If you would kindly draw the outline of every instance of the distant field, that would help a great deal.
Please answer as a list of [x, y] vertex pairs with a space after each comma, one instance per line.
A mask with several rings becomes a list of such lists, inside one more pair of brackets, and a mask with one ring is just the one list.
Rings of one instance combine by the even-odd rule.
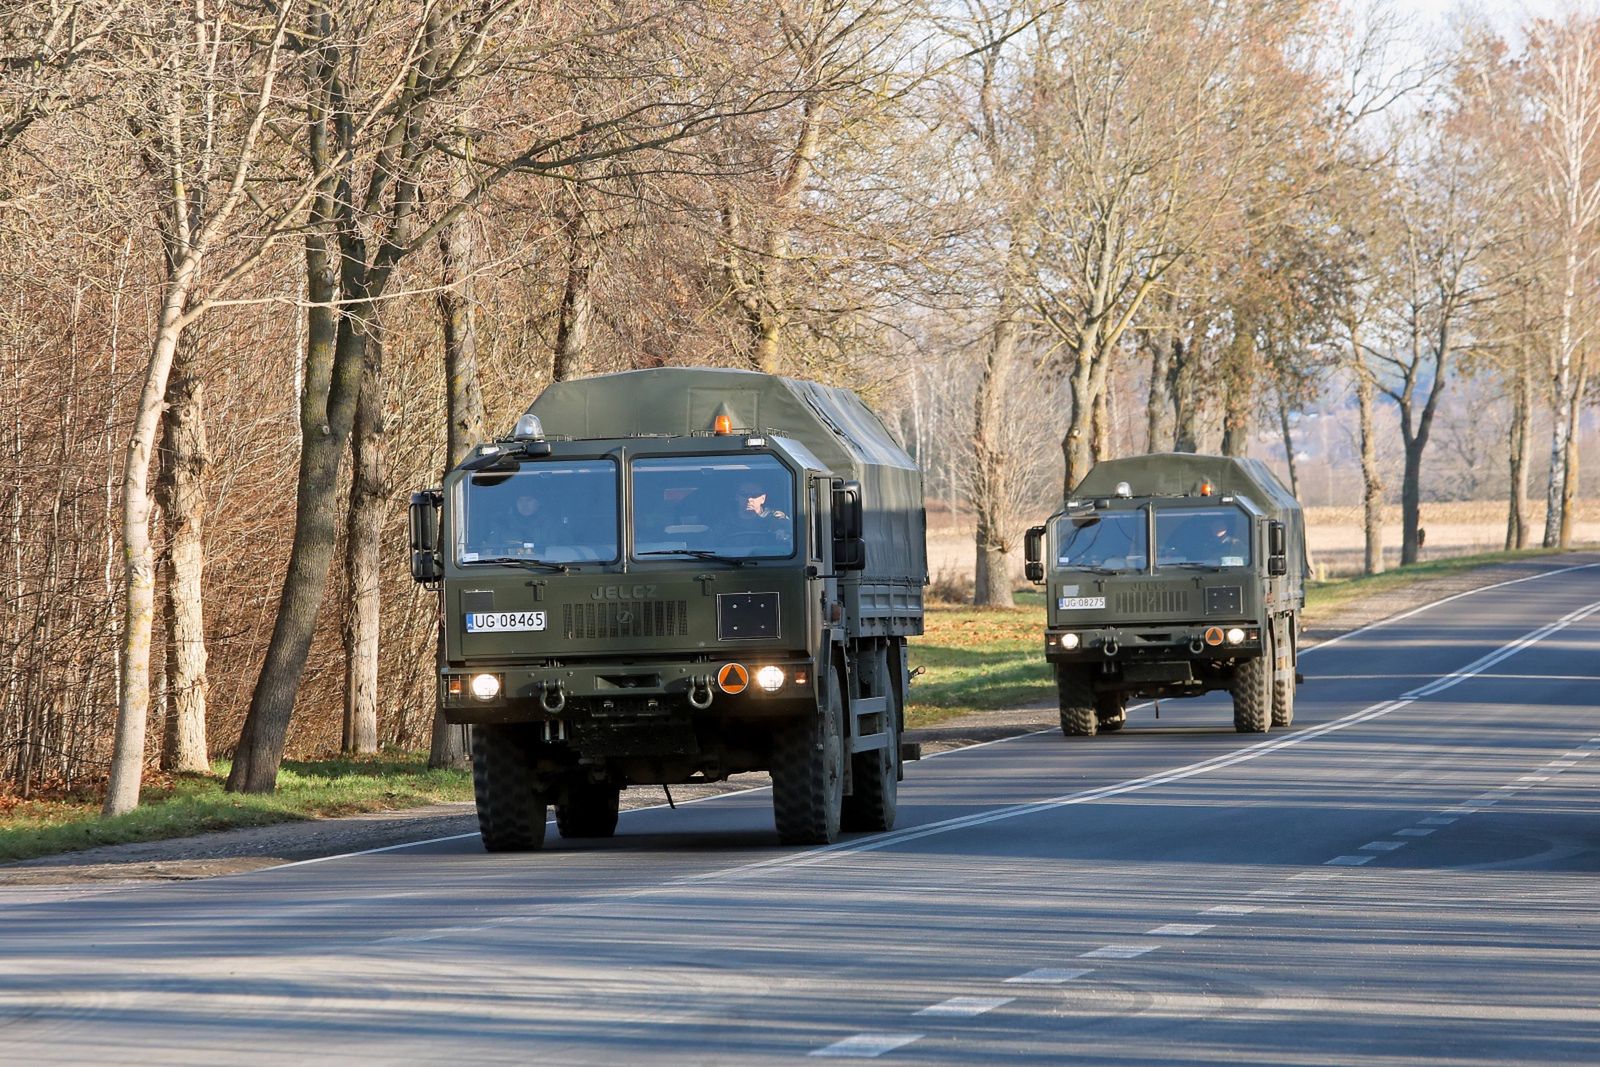
[[[1497, 501], [1423, 504], [1421, 526], [1426, 532], [1422, 560], [1445, 558], [1501, 549], [1505, 531], [1505, 504]], [[1364, 550], [1363, 516], [1360, 506], [1307, 508], [1308, 542], [1314, 570], [1320, 577], [1337, 577], [1359, 572]], [[974, 565], [973, 526], [965, 516], [950, 517], [930, 514], [929, 549], [930, 573], [937, 577], [960, 575], [970, 581]], [[1600, 500], [1586, 500], [1581, 502], [1575, 540], [1590, 544], [1600, 542]], [[1384, 536], [1386, 560], [1392, 565], [1399, 562], [1401, 530], [1400, 507], [1386, 507]], [[1542, 503], [1529, 509], [1533, 533], [1532, 544], [1537, 544], [1543, 532], [1544, 509]], [[1016, 561], [1016, 576], [1021, 582], [1021, 552]]]

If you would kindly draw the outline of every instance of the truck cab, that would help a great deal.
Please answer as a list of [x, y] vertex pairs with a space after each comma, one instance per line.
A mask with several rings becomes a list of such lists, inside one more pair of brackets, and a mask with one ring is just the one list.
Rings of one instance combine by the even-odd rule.
[[[893, 818], [903, 751], [904, 635], [921, 627], [920, 585], [891, 587], [882, 612], [862, 600], [871, 499], [853, 468], [812, 449], [817, 436], [736, 424], [736, 410], [702, 396], [691, 427], [662, 425], [636, 406], [638, 432], [621, 435], [615, 418], [573, 419], [568, 409], [599, 399], [622, 405], [670, 406], [673, 393], [731, 384], [771, 397], [784, 379], [728, 382], [725, 371], [653, 371], [566, 383], [546, 391], [506, 438], [479, 446], [433, 490], [413, 495], [413, 576], [439, 591], [441, 627], [437, 699], [446, 720], [472, 725], [475, 792], [484, 844], [492, 850], [541, 847], [548, 804], [564, 837], [609, 836], [615, 829], [620, 791], [631, 785], [709, 782], [747, 771], [772, 771], [776, 828], [785, 842], [826, 843], [844, 829], [887, 829]], [[565, 421], [576, 434], [546, 429]]]
[[1097, 465], [1059, 512], [1029, 532], [1024, 544], [1029, 577], [1046, 588], [1045, 655], [1055, 669], [1062, 730], [1069, 737], [1121, 729], [1130, 699], [1196, 696], [1219, 689], [1233, 694], [1235, 729], [1257, 733], [1292, 723], [1300, 610], [1304, 601], [1304, 541], [1300, 507], [1265, 466], [1254, 460], [1173, 454], [1109, 461]]

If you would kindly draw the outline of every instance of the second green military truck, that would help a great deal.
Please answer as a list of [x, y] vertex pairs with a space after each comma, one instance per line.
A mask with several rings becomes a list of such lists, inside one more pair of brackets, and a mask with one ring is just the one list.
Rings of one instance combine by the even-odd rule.
[[412, 577], [438, 589], [441, 623], [437, 698], [448, 722], [471, 724], [475, 795], [483, 842], [490, 851], [540, 848], [551, 804], [563, 837], [606, 837], [616, 829], [620, 791], [628, 785], [709, 782], [744, 771], [770, 770], [776, 828], [787, 843], [827, 843], [846, 830], [887, 830], [894, 822], [902, 760], [917, 753], [900, 741], [907, 684], [906, 638], [922, 632], [926, 557], [921, 472], [876, 416], [849, 390], [750, 372], [672, 368], [613, 374], [552, 385], [537, 398], [508, 437], [478, 447], [434, 489], [412, 495]]
[[1120, 730], [1131, 698], [1196, 696], [1218, 689], [1232, 694], [1234, 726], [1239, 732], [1262, 732], [1293, 723], [1300, 618], [1306, 572], [1302, 508], [1266, 466], [1258, 460], [1187, 454], [1158, 454], [1099, 462], [1077, 486], [1063, 508], [1024, 539], [1028, 578], [1046, 586], [1045, 655], [1054, 668], [1062, 732], [1070, 737]]

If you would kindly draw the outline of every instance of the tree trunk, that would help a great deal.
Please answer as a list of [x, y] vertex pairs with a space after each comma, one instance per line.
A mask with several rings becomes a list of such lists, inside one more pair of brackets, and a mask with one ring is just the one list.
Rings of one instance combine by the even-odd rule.
[[1404, 445], [1404, 470], [1402, 488], [1402, 521], [1403, 525], [1401, 565], [1417, 563], [1419, 556], [1418, 532], [1420, 525], [1420, 475], [1425, 438], [1407, 436]]
[[149, 526], [152, 502], [149, 490], [150, 464], [173, 360], [182, 335], [182, 315], [194, 282], [197, 260], [191, 257], [178, 262], [170, 272], [123, 467], [122, 518], [125, 595], [120, 668], [120, 696], [112, 761], [103, 812], [110, 817], [136, 809], [141, 791], [150, 698], [150, 659], [154, 614], [155, 561]]
[[1248, 454], [1254, 399], [1256, 353], [1253, 336], [1246, 329], [1240, 329], [1224, 353], [1221, 378], [1224, 384], [1224, 416], [1222, 450], [1224, 455], [1242, 457]]
[[308, 293], [312, 306], [308, 309], [305, 385], [300, 414], [302, 444], [297, 486], [294, 538], [272, 635], [240, 737], [227, 785], [229, 792], [273, 792], [294, 707], [333, 558], [339, 512], [338, 478], [340, 465], [353, 424], [365, 359], [365, 324], [374, 313], [370, 303], [359, 301], [340, 309], [332, 304], [340, 288], [352, 295], [363, 292], [361, 256], [343, 253], [345, 283], [336, 285], [325, 240], [318, 234], [307, 237]]
[[1171, 370], [1171, 390], [1174, 412], [1173, 451], [1192, 453], [1198, 451], [1199, 420], [1201, 401], [1199, 386], [1200, 352], [1198, 345], [1175, 337]]
[[974, 603], [979, 606], [1013, 606], [1009, 534], [1011, 524], [1009, 484], [1012, 462], [1006, 446], [1008, 438], [1005, 407], [1009, 390], [1009, 378], [1015, 351], [1018, 311], [1008, 293], [1002, 299], [977, 391], [974, 418], [972, 501], [976, 515], [975, 549], [976, 558]]
[[1357, 361], [1355, 368], [1360, 427], [1360, 457], [1363, 485], [1364, 536], [1365, 556], [1364, 570], [1368, 575], [1381, 573], [1385, 567], [1383, 552], [1383, 488], [1377, 458], [1377, 445], [1374, 421], [1374, 385], [1370, 371]]
[[[565, 284], [560, 310], [551, 381], [567, 381], [580, 375], [584, 366], [592, 314], [592, 283], [593, 253], [581, 231], [581, 217], [570, 226]], [[764, 350], [758, 341], [758, 362], [766, 358], [776, 359], [776, 333], [771, 338], [771, 352]]]
[[1289, 479], [1289, 487], [1291, 494], [1298, 500], [1300, 496], [1297, 466], [1289, 408], [1281, 387], [1278, 391], [1277, 403], [1279, 427]]
[[1093, 410], [1093, 461], [1097, 462], [1113, 457], [1114, 405], [1110, 381], [1096, 393]]
[[359, 393], [352, 433], [352, 470], [345, 539], [346, 606], [342, 629], [345, 657], [345, 698], [342, 747], [344, 753], [372, 753], [377, 751], [379, 658], [381, 625], [380, 577], [383, 506], [389, 492], [385, 477], [381, 323], [369, 321]]
[[1564, 550], [1571, 548], [1576, 520], [1576, 504], [1580, 480], [1580, 459], [1578, 430], [1581, 425], [1581, 406], [1587, 383], [1587, 375], [1583, 357], [1580, 355], [1573, 385], [1572, 396], [1567, 412], [1567, 420], [1572, 430], [1567, 434], [1565, 468], [1562, 486], [1561, 515], [1557, 541], [1558, 547]]
[[1069, 498], [1077, 484], [1086, 476], [1093, 463], [1093, 415], [1097, 397], [1094, 385], [1094, 367], [1098, 354], [1093, 339], [1086, 338], [1075, 353], [1069, 377], [1072, 405], [1067, 431], [1062, 440], [1064, 464], [1063, 483], [1063, 499]]
[[1505, 543], [1505, 549], [1522, 549], [1527, 547], [1530, 535], [1527, 513], [1527, 490], [1529, 454], [1531, 443], [1531, 403], [1526, 352], [1523, 350], [1513, 383], [1513, 408], [1508, 437], [1508, 454], [1509, 476], [1507, 529]]
[[194, 371], [192, 345], [181, 342], [175, 354], [169, 386], [157, 494], [169, 533], [168, 576], [166, 591], [167, 680], [171, 711], [166, 720], [161, 753], [161, 769], [171, 772], [206, 773], [209, 769], [206, 729], [207, 685], [207, 653], [204, 628], [203, 591], [205, 501], [203, 479], [209, 456], [203, 413], [203, 384]]
[[1146, 411], [1146, 451], [1152, 453], [1168, 451], [1171, 447], [1174, 412], [1172, 382], [1174, 348], [1178, 345], [1176, 335], [1168, 329], [1156, 329], [1147, 334], [1146, 345], [1150, 354], [1150, 381]]

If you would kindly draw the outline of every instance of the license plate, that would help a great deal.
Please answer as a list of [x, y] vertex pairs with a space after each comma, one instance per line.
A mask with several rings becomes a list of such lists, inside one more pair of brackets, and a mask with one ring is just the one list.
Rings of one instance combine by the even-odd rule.
[[529, 612], [506, 612], [468, 613], [465, 617], [465, 628], [468, 633], [544, 631], [547, 625], [547, 617], [545, 611], [533, 611]]
[[1058, 609], [1065, 610], [1104, 609], [1106, 604], [1104, 595], [1096, 597], [1063, 597], [1058, 600]]

